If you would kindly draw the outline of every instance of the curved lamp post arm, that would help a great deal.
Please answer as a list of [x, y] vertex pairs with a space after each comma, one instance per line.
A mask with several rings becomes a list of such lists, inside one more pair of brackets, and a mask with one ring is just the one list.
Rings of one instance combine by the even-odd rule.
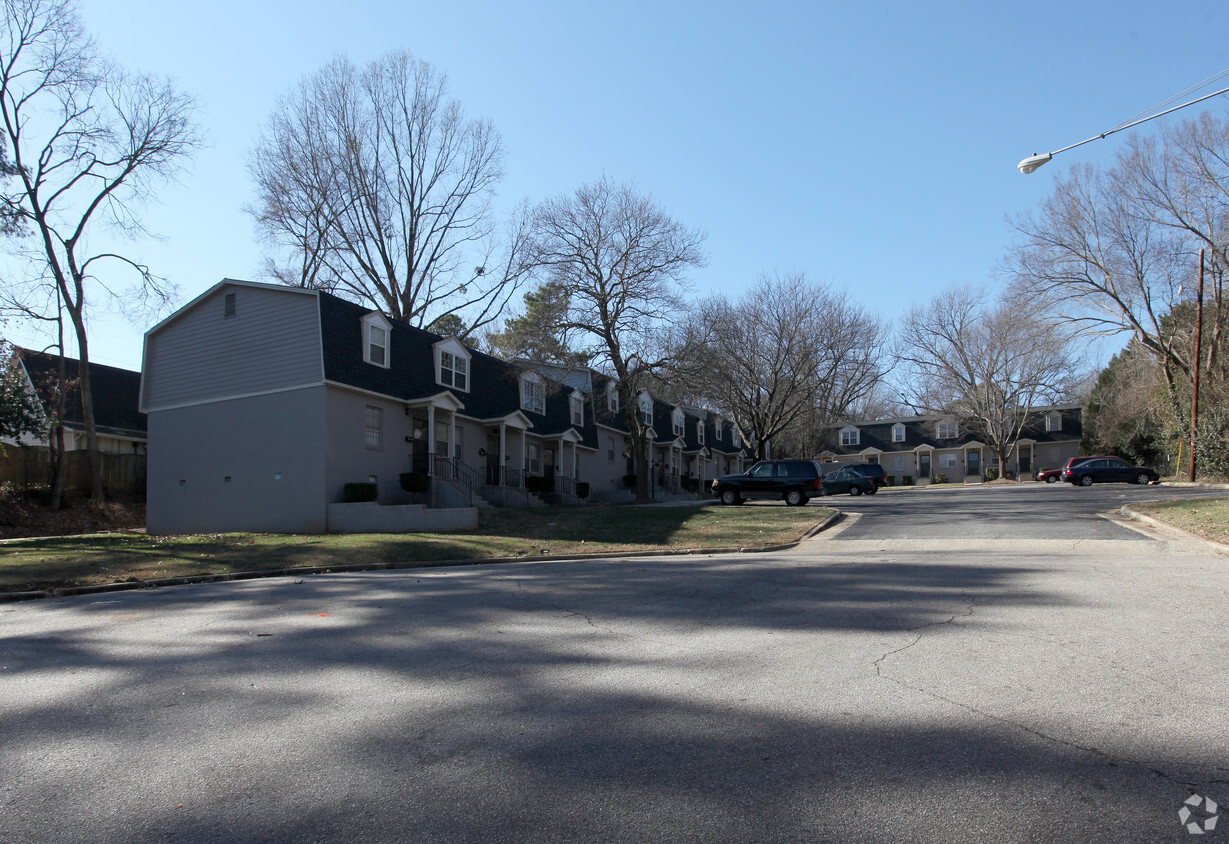
[[1229, 92], [1229, 87], [1227, 87], [1143, 118], [1125, 124], [1074, 144], [1069, 145], [1045, 154], [1036, 154], [1021, 160], [1017, 166], [1022, 174], [1030, 174], [1049, 161], [1055, 155], [1096, 140], [1103, 139], [1110, 135], [1133, 127], [1219, 95]]

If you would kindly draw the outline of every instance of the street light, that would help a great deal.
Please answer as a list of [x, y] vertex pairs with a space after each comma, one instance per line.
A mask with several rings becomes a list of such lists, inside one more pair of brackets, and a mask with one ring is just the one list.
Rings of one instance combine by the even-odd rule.
[[1035, 154], [1024, 159], [1018, 163], [1017, 167], [1022, 174], [1030, 174], [1051, 160], [1053, 156], [1096, 140], [1103, 139], [1110, 135], [1155, 119], [1222, 94], [1229, 92], [1229, 87], [1227, 87], [1157, 113], [1124, 124], [1100, 134], [1071, 145], [1060, 148], [1049, 153]]

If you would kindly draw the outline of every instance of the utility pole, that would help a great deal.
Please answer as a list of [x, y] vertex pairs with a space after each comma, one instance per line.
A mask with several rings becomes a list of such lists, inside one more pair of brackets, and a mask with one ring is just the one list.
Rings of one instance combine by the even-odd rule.
[[1190, 453], [1189, 482], [1194, 483], [1196, 479], [1196, 440], [1199, 405], [1200, 367], [1202, 320], [1203, 297], [1204, 291], [1204, 249], [1201, 248], [1198, 281], [1194, 353], [1193, 360], [1193, 390]]

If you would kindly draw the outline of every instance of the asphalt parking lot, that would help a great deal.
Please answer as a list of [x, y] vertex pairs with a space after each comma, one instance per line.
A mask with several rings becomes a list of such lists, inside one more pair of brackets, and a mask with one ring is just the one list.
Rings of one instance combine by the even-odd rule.
[[[1215, 841], [1222, 828], [1194, 839], [1185, 824], [1213, 818], [1202, 801], [1184, 823], [1178, 813], [1196, 795], [1229, 805], [1227, 681], [1229, 558], [1206, 544], [1150, 535], [1090, 514], [1123, 534], [1096, 540], [1026, 536], [1014, 510], [1071, 510], [1083, 491], [1024, 487], [1004, 495], [995, 489], [892, 493], [841, 502], [861, 514], [846, 530], [780, 553], [547, 563], [287, 578], [88, 596], [0, 606], [0, 840], [5, 842], [744, 841]], [[922, 538], [852, 535], [912, 518], [915, 532], [940, 514], [950, 531]]]

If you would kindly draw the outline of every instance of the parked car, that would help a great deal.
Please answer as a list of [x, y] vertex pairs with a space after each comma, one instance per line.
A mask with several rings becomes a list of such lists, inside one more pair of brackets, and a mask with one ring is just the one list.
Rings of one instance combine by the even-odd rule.
[[725, 476], [714, 479], [711, 486], [714, 495], [727, 505], [742, 504], [746, 499], [765, 498], [784, 500], [791, 506], [805, 505], [811, 496], [822, 494], [821, 478], [823, 474], [818, 463], [810, 460], [775, 460], [758, 462], [743, 474]]
[[1096, 457], [1065, 468], [1062, 475], [1063, 480], [1074, 485], [1087, 486], [1096, 483], [1119, 482], [1140, 484], [1155, 483], [1159, 482], [1159, 474], [1152, 469], [1133, 465], [1124, 459], [1113, 457]]
[[852, 467], [847, 467], [828, 474], [822, 480], [822, 494], [829, 495], [844, 493], [854, 496], [864, 494], [873, 495], [878, 491], [878, 487], [873, 480], [858, 472]]
[[1062, 479], [1063, 472], [1075, 465], [1093, 459], [1098, 459], [1099, 456], [1086, 456], [1082, 457], [1073, 457], [1062, 467], [1040, 471], [1035, 476], [1035, 480], [1049, 483], [1054, 483]]
[[864, 463], [860, 464], [854, 464], [842, 468], [847, 468], [867, 478], [873, 482], [877, 488], [886, 485], [887, 481], [886, 472], [883, 466], [877, 463]]

